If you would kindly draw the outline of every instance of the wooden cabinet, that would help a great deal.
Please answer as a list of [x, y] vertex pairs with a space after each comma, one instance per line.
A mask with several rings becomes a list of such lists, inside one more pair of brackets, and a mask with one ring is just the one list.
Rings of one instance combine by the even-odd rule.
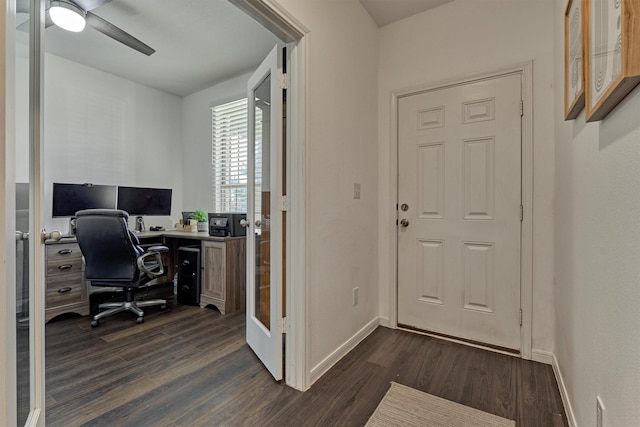
[[46, 288], [45, 311], [45, 322], [58, 315], [65, 313], [76, 313], [83, 315], [89, 315], [89, 302], [87, 285], [83, 277], [83, 269], [82, 256], [77, 242], [69, 242], [62, 241], [49, 243], [45, 247], [45, 257], [46, 267], [45, 280]]
[[214, 305], [223, 314], [245, 309], [246, 301], [246, 237], [226, 238], [222, 241], [201, 241], [201, 253], [202, 269], [200, 306]]

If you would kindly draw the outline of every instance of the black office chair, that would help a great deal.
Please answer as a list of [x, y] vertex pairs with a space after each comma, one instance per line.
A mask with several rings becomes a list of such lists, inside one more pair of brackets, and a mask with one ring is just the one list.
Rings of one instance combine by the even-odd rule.
[[146, 251], [139, 246], [139, 240], [128, 228], [128, 213], [121, 210], [99, 209], [81, 210], [76, 213], [76, 238], [85, 261], [84, 277], [94, 286], [123, 288], [125, 295], [125, 302], [104, 303], [99, 305], [99, 310], [108, 309], [95, 315], [91, 323], [91, 327], [98, 327], [101, 318], [126, 310], [136, 313], [138, 323], [144, 323], [144, 312], [139, 307], [158, 305], [166, 309], [166, 300], [158, 299], [135, 302], [133, 291], [156, 278], [166, 275], [162, 262], [161, 253], [169, 250], [164, 246], [153, 246]]

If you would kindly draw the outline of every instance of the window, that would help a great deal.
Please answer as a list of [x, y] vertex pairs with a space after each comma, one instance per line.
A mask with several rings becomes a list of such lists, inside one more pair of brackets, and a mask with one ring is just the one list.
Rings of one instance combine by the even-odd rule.
[[[213, 182], [213, 205], [216, 212], [247, 212], [248, 159], [247, 155], [248, 133], [247, 123], [248, 115], [248, 103], [247, 98], [212, 107], [212, 160]], [[262, 162], [258, 160], [255, 170], [255, 192], [256, 196], [255, 219], [261, 219], [261, 196]], [[262, 113], [260, 109], [256, 109], [256, 144], [255, 151], [256, 159], [262, 159]]]
[[248, 131], [247, 126], [247, 98], [212, 107], [212, 158], [213, 180], [213, 204], [216, 212], [247, 212], [247, 175], [248, 171], [247, 150]]

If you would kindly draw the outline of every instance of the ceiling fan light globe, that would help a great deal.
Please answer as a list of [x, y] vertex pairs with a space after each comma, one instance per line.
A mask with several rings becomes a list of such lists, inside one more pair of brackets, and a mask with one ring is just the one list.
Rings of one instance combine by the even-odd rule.
[[52, 1], [49, 11], [51, 19], [56, 25], [68, 31], [75, 32], [82, 32], [86, 24], [85, 16], [85, 12], [74, 4], [62, 1]]

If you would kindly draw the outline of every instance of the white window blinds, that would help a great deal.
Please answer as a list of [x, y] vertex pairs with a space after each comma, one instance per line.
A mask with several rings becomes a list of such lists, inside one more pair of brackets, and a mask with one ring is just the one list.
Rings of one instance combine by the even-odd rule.
[[247, 140], [248, 136], [247, 123], [247, 98], [217, 106], [212, 107], [212, 158], [213, 180], [213, 203], [216, 212], [247, 212], [247, 175], [248, 171], [247, 154]]
[[[247, 145], [248, 132], [247, 123], [247, 98], [216, 106], [211, 108], [211, 163], [213, 170], [213, 204], [216, 212], [247, 212], [247, 178], [248, 172]], [[262, 135], [262, 122], [261, 117], [256, 117], [256, 135]], [[256, 149], [256, 165], [262, 165], [261, 152]], [[260, 206], [256, 206], [256, 210], [260, 211]], [[256, 172], [259, 176], [261, 167]]]

